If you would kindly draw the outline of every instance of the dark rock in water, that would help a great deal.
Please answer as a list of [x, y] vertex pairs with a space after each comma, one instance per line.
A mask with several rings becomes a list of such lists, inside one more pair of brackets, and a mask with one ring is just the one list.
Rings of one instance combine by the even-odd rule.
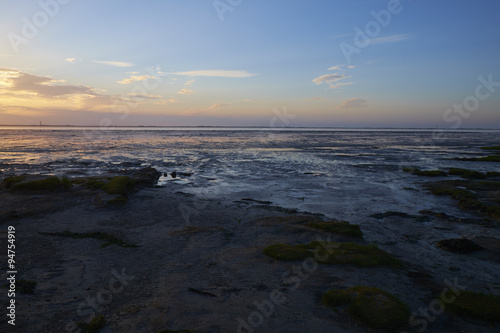
[[171, 176], [172, 178], [176, 178], [177, 177], [177, 173], [174, 171], [175, 172], [171, 172]]
[[192, 173], [179, 173], [180, 176], [187, 177], [191, 177], [192, 175]]
[[468, 239], [445, 239], [447, 240], [442, 240], [438, 242], [438, 246], [444, 250], [455, 253], [461, 253], [459, 254], [470, 253], [483, 249], [482, 247], [472, 241]]
[[139, 170], [133, 174], [133, 178], [136, 182], [137, 185], [150, 186], [150, 187], [154, 186], [160, 177], [162, 172], [158, 172], [155, 168], [149, 167], [148, 168], [144, 168]]
[[163, 173], [164, 178], [165, 177], [168, 177], [168, 173]]

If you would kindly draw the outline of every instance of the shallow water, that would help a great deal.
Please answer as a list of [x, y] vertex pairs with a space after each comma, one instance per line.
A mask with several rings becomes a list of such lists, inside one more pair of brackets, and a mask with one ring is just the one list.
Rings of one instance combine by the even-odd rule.
[[500, 144], [500, 131], [474, 131], [442, 132], [437, 139], [434, 131], [388, 130], [307, 130], [219, 129], [179, 128], [175, 129], [139, 128], [101, 130], [85, 128], [0, 128], [0, 176], [24, 173], [35, 173], [76, 176], [101, 174], [110, 171], [153, 166], [163, 173], [175, 171], [192, 175], [173, 178], [169, 176], [160, 178], [160, 185], [177, 186], [184, 191], [204, 197], [251, 197], [260, 200], [270, 200], [277, 205], [339, 216], [384, 202], [387, 208], [413, 207], [419, 195], [408, 190], [422, 178], [403, 173], [401, 169], [410, 165], [425, 169], [445, 169], [449, 167], [459, 167], [483, 171], [500, 171], [497, 163], [454, 161], [453, 157], [482, 156], [487, 155], [480, 147]]

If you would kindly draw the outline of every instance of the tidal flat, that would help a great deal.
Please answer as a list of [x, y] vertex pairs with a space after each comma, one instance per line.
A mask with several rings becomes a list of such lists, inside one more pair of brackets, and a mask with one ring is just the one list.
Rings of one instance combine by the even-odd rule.
[[[466, 331], [471, 332], [497, 332], [500, 325], [490, 311], [478, 312], [475, 304], [488, 304], [487, 309], [497, 309], [500, 292], [500, 232], [498, 217], [486, 209], [459, 204], [461, 199], [472, 199], [491, 208], [498, 204], [498, 166], [480, 161], [459, 161], [448, 158], [472, 155], [480, 157], [493, 151], [484, 149], [484, 139], [479, 137], [474, 147], [442, 146], [396, 165], [394, 159], [402, 148], [390, 144], [379, 149], [378, 163], [360, 167], [362, 156], [336, 158], [333, 151], [325, 156], [325, 149], [315, 149], [306, 160], [304, 150], [300, 158], [274, 150], [270, 153], [240, 153], [232, 164], [220, 160], [184, 160], [180, 157], [164, 157], [161, 163], [128, 164], [115, 168], [101, 166], [90, 172], [87, 165], [76, 170], [63, 163], [47, 162], [48, 172], [21, 164], [12, 169], [3, 169], [0, 187], [0, 247], [7, 248], [6, 230], [9, 225], [16, 227], [16, 252], [20, 289], [30, 291], [17, 294], [17, 327], [24, 332], [86, 331], [105, 332], [330, 332], [417, 331], [425, 327], [426, 332]], [[431, 179], [423, 173], [405, 172], [404, 168], [442, 171]], [[374, 143], [358, 137], [358, 143], [366, 150]], [[331, 162], [315, 166], [313, 157]], [[267, 138], [270, 146], [285, 137]], [[7, 328], [7, 318], [1, 318], [0, 329]], [[385, 317], [384, 310], [394, 312], [395, 318]], [[318, 141], [327, 134], [311, 136]]]

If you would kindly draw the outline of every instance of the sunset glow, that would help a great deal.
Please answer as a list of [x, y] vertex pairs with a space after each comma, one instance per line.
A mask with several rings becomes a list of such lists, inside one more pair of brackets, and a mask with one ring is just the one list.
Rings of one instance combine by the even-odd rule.
[[[291, 116], [286, 126], [377, 127], [428, 127], [459, 128], [476, 127], [497, 128], [500, 105], [500, 70], [498, 17], [500, 5], [497, 1], [438, 3], [426, 1], [317, 1], [313, 3], [295, 0], [286, 2], [242, 1], [235, 5], [218, 6], [210, 1], [159, 1], [124, 4], [120, 1], [67, 1], [44, 0], [27, 2], [4, 2], [0, 4], [2, 37], [0, 43], [0, 125], [52, 124], [57, 125], [99, 125], [103, 119], [110, 119], [113, 126], [146, 125], [171, 126], [268, 126], [276, 111], [285, 108]], [[475, 98], [477, 86], [489, 81], [487, 98]]]

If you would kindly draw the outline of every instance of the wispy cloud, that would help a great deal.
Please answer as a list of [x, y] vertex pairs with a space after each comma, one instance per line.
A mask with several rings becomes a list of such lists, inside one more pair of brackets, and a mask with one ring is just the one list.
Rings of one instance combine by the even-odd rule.
[[353, 99], [346, 100], [341, 103], [337, 108], [348, 109], [363, 108], [368, 106], [368, 104], [367, 100], [360, 98], [351, 98]]
[[117, 82], [117, 83], [122, 84], [130, 84], [134, 82], [144, 81], [149, 79], [153, 79], [156, 78], [150, 75], [132, 75], [129, 77]]
[[244, 70], [197, 70], [193, 71], [189, 71], [169, 73], [175, 75], [197, 77], [215, 77], [238, 78], [243, 78], [252, 77], [258, 74], [250, 73]]
[[134, 99], [160, 99], [164, 97], [160, 95], [147, 94], [139, 93], [138, 93], [130, 93], [126, 95]]
[[181, 89], [178, 93], [178, 94], [185, 95], [194, 94], [194, 91], [189, 89]]
[[330, 70], [340, 70], [343, 68], [341, 67], [346, 67], [350, 69], [352, 69], [356, 67], [354, 66], [338, 65], [336, 66], [334, 66], [327, 69]]
[[395, 34], [397, 35], [392, 35], [374, 38], [369, 40], [371, 45], [380, 44], [391, 43], [403, 41], [411, 38], [411, 36], [407, 34]]
[[343, 74], [339, 74], [335, 73], [337, 74], [329, 74], [323, 75], [319, 77], [314, 79], [313, 82], [314, 82], [319, 85], [319, 84], [326, 83], [332, 83], [347, 78], [347, 76]]
[[76, 58], [67, 58], [64, 60], [70, 63], [74, 63], [76, 60]]
[[188, 81], [185, 83], [185, 86], [191, 86], [195, 81], [195, 79], [192, 79]]
[[232, 105], [232, 103], [215, 103], [212, 105], [207, 109], [212, 110], [220, 108], [227, 107]]
[[328, 37], [331, 39], [345, 38], [348, 37], [355, 36], [355, 33], [354, 33], [350, 32], [352, 33], [340, 34]]
[[175, 104], [173, 103], [177, 103], [178, 102], [174, 99], [170, 99], [166, 100], [162, 100], [154, 103], [154, 104], [159, 105], [164, 105], [170, 103]]
[[327, 99], [322, 96], [316, 96], [318, 97], [307, 98], [309, 99], [304, 99], [304, 101], [318, 101], [325, 100]]
[[332, 89], [336, 89], [341, 87], [344, 86], [352, 85], [354, 83], [352, 82], [336, 82], [338, 83], [334, 83], [330, 84], [329, 88]]
[[133, 64], [128, 62], [112, 61], [99, 61], [95, 60], [94, 63], [97, 63], [111, 66], [118, 67], [131, 67], [135, 65]]

